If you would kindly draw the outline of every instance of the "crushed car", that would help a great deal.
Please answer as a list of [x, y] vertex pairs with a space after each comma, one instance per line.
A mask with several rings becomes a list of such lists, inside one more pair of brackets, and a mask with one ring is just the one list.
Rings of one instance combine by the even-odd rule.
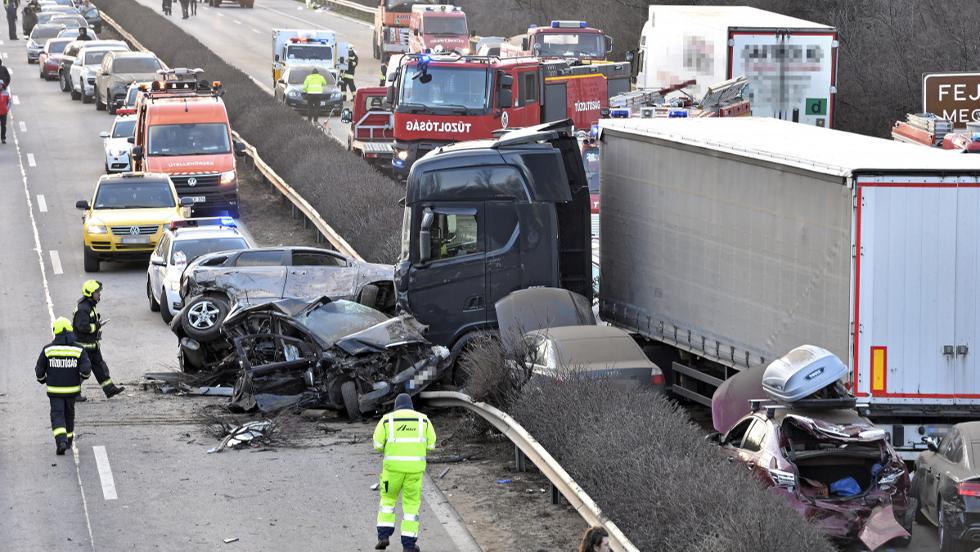
[[900, 546], [909, 544], [915, 509], [909, 507], [910, 477], [905, 463], [890, 443], [887, 434], [857, 412], [854, 401], [839, 380], [847, 375], [847, 368], [835, 355], [819, 347], [804, 344], [772, 363], [765, 369], [747, 370], [725, 382], [714, 395], [712, 405], [716, 433], [708, 436], [730, 460], [744, 463], [763, 482], [834, 542], [845, 545], [859, 539], [871, 551], [889, 542]]
[[431, 345], [422, 335], [426, 328], [409, 315], [389, 317], [382, 312], [353, 301], [323, 297], [314, 300], [284, 299], [252, 305], [241, 305], [231, 311], [220, 325], [220, 336], [207, 341], [198, 341], [184, 334], [179, 323], [171, 326], [180, 339], [183, 365], [210, 370], [210, 375], [235, 379], [231, 405], [235, 410], [268, 412], [295, 406], [345, 411], [351, 420], [390, 404], [399, 392], [414, 395], [442, 377], [448, 366], [449, 351], [444, 347]]

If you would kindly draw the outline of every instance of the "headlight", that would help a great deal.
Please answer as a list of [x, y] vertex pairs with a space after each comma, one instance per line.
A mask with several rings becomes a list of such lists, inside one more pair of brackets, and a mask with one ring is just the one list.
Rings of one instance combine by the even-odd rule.
[[106, 226], [99, 224], [90, 224], [92, 223], [86, 225], [86, 229], [88, 233], [93, 234], [106, 234]]
[[220, 184], [228, 184], [233, 183], [236, 177], [236, 173], [233, 169], [232, 171], [228, 171], [221, 173], [220, 180]]
[[291, 90], [287, 92], [287, 96], [291, 98], [298, 98], [302, 95], [299, 91], [295, 90]]
[[123, 156], [128, 155], [129, 151], [124, 149], [121, 149], [117, 150], [110, 150], [108, 154], [112, 157], [119, 157]]
[[341, 97], [341, 93], [338, 91], [331, 93], [331, 98], [334, 99], [338, 99]]
[[397, 157], [404, 162], [407, 158], [409, 154], [407, 150], [402, 150], [397, 153]]

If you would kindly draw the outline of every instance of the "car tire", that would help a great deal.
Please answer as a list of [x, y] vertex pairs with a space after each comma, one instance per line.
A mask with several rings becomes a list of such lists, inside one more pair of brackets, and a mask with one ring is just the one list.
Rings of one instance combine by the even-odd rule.
[[362, 287], [358, 293], [357, 298], [357, 302], [362, 305], [372, 308], [376, 308], [380, 291], [377, 285], [367, 284]]
[[80, 100], [82, 96], [82, 95], [74, 90], [73, 86], [70, 86], [70, 94], [71, 100], [76, 101]]
[[109, 102], [110, 95], [109, 90], [106, 90], [106, 93], [104, 97], [106, 102], [106, 107], [109, 114], [115, 115], [116, 111], [115, 102], [111, 104]]
[[100, 272], [100, 262], [98, 258], [87, 248], [83, 247], [83, 264], [85, 272]]
[[80, 98], [82, 103], [85, 104], [91, 103], [91, 99], [86, 95], [85, 96], [84, 87], [84, 82], [80, 80]]
[[159, 312], [161, 309], [161, 305], [155, 298], [152, 293], [150, 280], [148, 275], [146, 286], [146, 291], [149, 304], [149, 308], [151, 312]]
[[58, 78], [60, 87], [63, 92], [69, 92], [70, 88], [63, 72], [64, 71], [59, 71], [59, 76]]
[[222, 323], [230, 310], [229, 303], [222, 297], [215, 295], [207, 295], [194, 297], [188, 301], [182, 312], [181, 325], [187, 336], [201, 343], [213, 341], [219, 337]]
[[938, 521], [939, 552], [963, 552], [967, 549], [962, 543], [948, 535], [943, 527], [948, 523], [945, 518], [943, 506], [943, 501], [940, 495], [937, 499]]
[[105, 111], [107, 107], [107, 101], [104, 105], [101, 100], [102, 100], [101, 96], [96, 87], [94, 100], [95, 104], [96, 111]]
[[161, 313], [161, 317], [165, 323], [170, 324], [174, 317], [174, 313], [171, 311], [169, 301], [167, 297], [165, 289], [161, 289], [161, 300], [159, 303], [159, 312]]
[[361, 421], [361, 413], [359, 404], [357, 387], [354, 381], [347, 381], [341, 385], [341, 393], [348, 418], [351, 421]]
[[920, 476], [917, 475], [913, 480], [909, 494], [909, 508], [914, 507], [914, 522], [921, 524], [932, 524], [922, 511], [922, 507], [923, 503], [920, 496], [919, 486]]

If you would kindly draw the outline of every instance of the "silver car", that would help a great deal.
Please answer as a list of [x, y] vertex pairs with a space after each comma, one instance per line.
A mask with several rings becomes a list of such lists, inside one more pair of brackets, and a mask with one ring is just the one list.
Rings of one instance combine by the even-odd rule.
[[104, 107], [115, 103], [126, 96], [130, 83], [156, 80], [158, 76], [157, 72], [163, 67], [155, 54], [147, 52], [127, 52], [115, 51], [106, 54], [99, 69], [95, 72], [95, 95], [96, 107], [100, 109]]
[[57, 37], [60, 32], [67, 27], [61, 24], [37, 24], [31, 32], [26, 44], [27, 60], [29, 64], [37, 63], [41, 52], [47, 40]]
[[[288, 66], [277, 83], [274, 92], [275, 100], [293, 108], [304, 109], [308, 106], [302, 90], [303, 83], [312, 70], [313, 66]], [[327, 83], [324, 88], [325, 104], [322, 109], [325, 113], [338, 112], [343, 108], [343, 96], [333, 75], [324, 70], [320, 71]]]
[[95, 84], [96, 72], [109, 52], [129, 52], [128, 46], [122, 45], [98, 45], [96, 46], [84, 46], [77, 53], [76, 58], [70, 69], [70, 80], [72, 87], [71, 96], [73, 100], [81, 99], [83, 103], [89, 103], [95, 96]]

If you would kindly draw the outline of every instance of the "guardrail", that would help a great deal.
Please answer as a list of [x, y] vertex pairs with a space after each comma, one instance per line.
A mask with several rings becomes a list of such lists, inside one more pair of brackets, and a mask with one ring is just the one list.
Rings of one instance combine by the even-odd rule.
[[[299, 193], [282, 179], [259, 155], [256, 148], [243, 139], [236, 131], [232, 131], [233, 138], [245, 145], [246, 154], [252, 159], [254, 167], [292, 204], [295, 209], [302, 213], [305, 217], [318, 231], [318, 242], [320, 237], [324, 239], [339, 252], [351, 258], [363, 261], [363, 257], [341, 236], [324, 220], [317, 210], [310, 205]], [[141, 51], [149, 51], [146, 47], [111, 18], [103, 12], [100, 17], [128, 42]], [[162, 59], [161, 64], [164, 68], [168, 68]]]
[[550, 481], [576, 510], [586, 522], [593, 526], [603, 526], [608, 533], [611, 547], [618, 552], [639, 552], [638, 548], [632, 544], [617, 526], [603, 514], [600, 508], [547, 451], [512, 417], [496, 408], [485, 403], [475, 401], [463, 393], [447, 391], [429, 391], [420, 393], [420, 398], [435, 406], [464, 408], [478, 414], [511, 440], [521, 451]]
[[377, 13], [377, 8], [373, 8], [348, 0], [318, 0], [322, 2], [333, 4], [346, 8], [373, 15]]

